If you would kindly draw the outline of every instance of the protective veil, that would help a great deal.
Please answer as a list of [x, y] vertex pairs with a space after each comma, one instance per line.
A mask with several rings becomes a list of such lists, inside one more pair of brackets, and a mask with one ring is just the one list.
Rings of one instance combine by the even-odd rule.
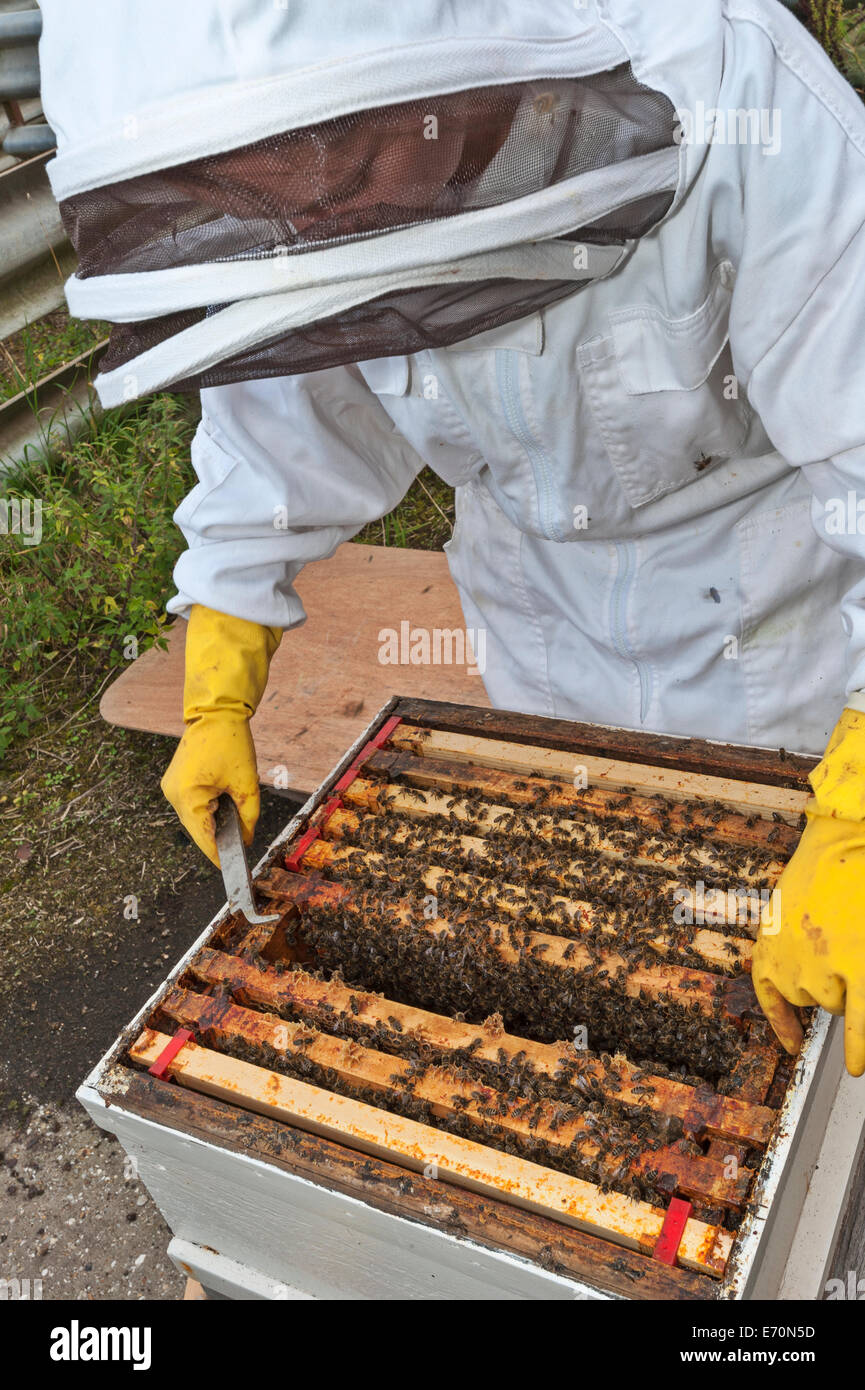
[[81, 263], [67, 290], [72, 311], [117, 324], [97, 385], [107, 404], [166, 387], [202, 387], [202, 420], [192, 451], [199, 482], [176, 515], [190, 546], [176, 567], [175, 613], [197, 604], [277, 629], [304, 621], [295, 576], [395, 505], [426, 463], [457, 488], [457, 525], [447, 553], [469, 628], [486, 631], [486, 685], [495, 703], [545, 714], [821, 752], [843, 704], [865, 686], [865, 321], [865, 118], [860, 101], [805, 31], [776, 0], [542, 0], [428, 0], [400, 7], [371, 0], [209, 0], [203, 3], [43, 0], [43, 99], [60, 151], [48, 171]]
[[[376, 0], [338, 4], [323, 27], [321, 0], [295, 0], [284, 6], [236, 0], [182, 7], [160, 0], [122, 15], [123, 51], [151, 50], [157, 37], [183, 59], [154, 93], [149, 65], [124, 67], [122, 131], [111, 86], [89, 115], [64, 107], [61, 90], [46, 93], [59, 141], [51, 182], [80, 261], [67, 293], [73, 313], [120, 321], [96, 384], [105, 405], [168, 385], [201, 386], [314, 369], [453, 343], [557, 301], [620, 263], [626, 242], [652, 227], [670, 206], [678, 175], [677, 120], [670, 99], [638, 82], [613, 35], [579, 16], [569, 2], [538, 8], [515, 3], [424, 4], [390, 15]], [[43, 53], [50, 72], [54, 47], [66, 40], [82, 53], [81, 5], [48, 5]], [[96, 53], [115, 52], [106, 37], [119, 18], [112, 0], [95, 0], [83, 17], [99, 36]]]

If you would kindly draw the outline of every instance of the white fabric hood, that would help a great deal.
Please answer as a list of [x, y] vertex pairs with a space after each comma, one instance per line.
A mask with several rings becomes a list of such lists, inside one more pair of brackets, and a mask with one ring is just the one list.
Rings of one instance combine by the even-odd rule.
[[[676, 113], [713, 105], [723, 66], [722, 0], [670, 0], [652, 7], [633, 0], [420, 0], [409, 7], [364, 0], [202, 0], [179, 6], [175, 0], [43, 0], [43, 103], [59, 144], [48, 172], [81, 263], [66, 288], [72, 313], [119, 324], [97, 385], [105, 405], [173, 385], [193, 387], [392, 355], [463, 339], [523, 315], [616, 270], [642, 235], [676, 210], [706, 150], [680, 141]], [[346, 170], [383, 167], [390, 160], [388, 179], [346, 196]], [[399, 158], [415, 139], [418, 154], [403, 170]], [[438, 184], [428, 160], [443, 161]]]

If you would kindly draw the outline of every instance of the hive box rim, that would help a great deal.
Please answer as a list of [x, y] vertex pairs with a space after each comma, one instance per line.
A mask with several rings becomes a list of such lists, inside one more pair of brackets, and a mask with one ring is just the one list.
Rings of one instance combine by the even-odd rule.
[[[549, 717], [393, 695], [385, 704], [266, 850], [252, 872], [256, 878], [263, 873], [319, 806], [328, 799], [336, 782], [388, 718], [397, 715], [409, 722], [507, 740], [588, 753], [772, 785], [806, 789], [808, 773], [819, 759], [768, 748], [561, 720]], [[704, 1276], [707, 1298], [738, 1299], [748, 1296], [753, 1286], [758, 1256], [771, 1228], [800, 1127], [812, 1103], [833, 1019], [821, 1011], [815, 1010], [760, 1168], [759, 1203], [745, 1213], [723, 1279], [716, 1283]], [[75, 1095], [95, 1119], [106, 1106], [148, 1119], [134, 1103], [122, 1099], [123, 1074], [136, 1075], [120, 1061], [156, 1005], [231, 913], [225, 903], [91, 1070]], [[610, 1287], [582, 1280], [590, 1295], [618, 1296]], [[487, 1204], [514, 1210], [508, 1203], [489, 1198]], [[409, 1181], [418, 1177], [408, 1169], [402, 1170]], [[293, 1129], [279, 1120], [268, 1123]], [[316, 1185], [331, 1186], [323, 1177]], [[581, 1282], [568, 1274], [568, 1282]], [[407, 1212], [406, 1220], [419, 1219]], [[438, 1230], [434, 1220], [425, 1223]]]

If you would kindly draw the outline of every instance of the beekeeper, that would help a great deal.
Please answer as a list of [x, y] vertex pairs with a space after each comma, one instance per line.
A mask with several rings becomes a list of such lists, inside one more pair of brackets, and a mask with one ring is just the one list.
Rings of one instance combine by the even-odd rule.
[[280, 637], [305, 619], [293, 582], [305, 562], [321, 559], [399, 502], [425, 463], [456, 488], [457, 520], [447, 553], [469, 628], [486, 631], [486, 689], [498, 706], [635, 728], [822, 753], [805, 830], [757, 947], [753, 976], [761, 1002], [786, 1047], [801, 1038], [789, 1001], [845, 1012], [848, 1068], [865, 1070], [865, 112], [820, 48], [776, 0], [428, 0], [405, 7], [368, 0], [213, 0], [203, 3], [42, 0], [44, 105], [59, 142], [49, 173], [80, 263], [67, 291], [73, 313], [116, 323], [97, 385], [107, 406], [162, 388], [201, 389], [202, 419], [192, 448], [198, 483], [175, 514], [189, 545], [177, 564], [171, 611], [188, 619], [184, 735], [162, 784], [187, 830], [214, 861], [214, 798], [230, 791], [250, 839], [260, 802], [250, 723]]

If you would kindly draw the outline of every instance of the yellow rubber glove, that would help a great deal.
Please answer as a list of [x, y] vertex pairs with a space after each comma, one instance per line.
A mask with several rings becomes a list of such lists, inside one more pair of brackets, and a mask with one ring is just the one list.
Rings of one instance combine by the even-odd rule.
[[759, 1002], [784, 1048], [794, 1053], [802, 1041], [802, 1029], [792, 1006], [821, 1006], [835, 1015], [845, 1014], [845, 1056], [848, 1071], [856, 1077], [865, 1073], [865, 713], [845, 708], [823, 758], [810, 777], [814, 795], [806, 806], [807, 824], [797, 848], [781, 876], [774, 902], [764, 911], [753, 960], [753, 981]]
[[200, 849], [218, 868], [219, 862], [215, 840], [214, 815], [219, 795], [228, 791], [238, 808], [245, 843], [250, 845], [261, 806], [255, 752], [249, 722], [265, 690], [270, 661], [281, 639], [281, 631], [195, 605], [190, 612], [186, 637], [184, 703], [185, 731], [160, 786], [182, 823]]

